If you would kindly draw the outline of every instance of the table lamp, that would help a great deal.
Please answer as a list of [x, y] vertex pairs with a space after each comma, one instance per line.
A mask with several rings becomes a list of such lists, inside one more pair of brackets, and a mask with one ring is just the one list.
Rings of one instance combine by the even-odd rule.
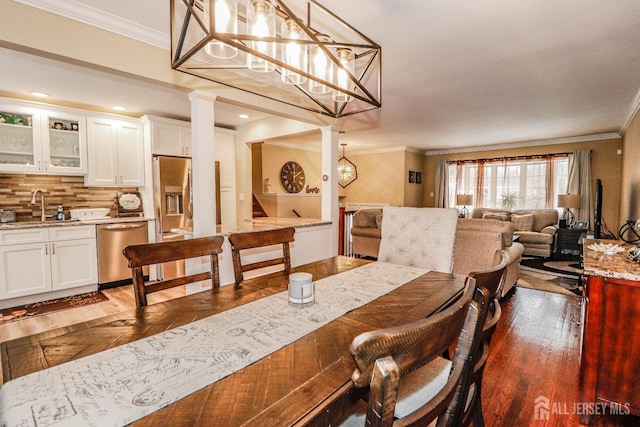
[[581, 197], [579, 194], [566, 194], [564, 195], [558, 195], [558, 207], [564, 208], [563, 218], [565, 219], [569, 228], [571, 228], [575, 218], [575, 216], [570, 209], [580, 209]]
[[460, 217], [465, 219], [468, 215], [468, 211], [466, 207], [466, 205], [472, 205], [473, 201], [473, 196], [470, 194], [460, 194], [456, 195], [456, 205], [459, 206], [463, 206], [463, 207], [460, 212]]

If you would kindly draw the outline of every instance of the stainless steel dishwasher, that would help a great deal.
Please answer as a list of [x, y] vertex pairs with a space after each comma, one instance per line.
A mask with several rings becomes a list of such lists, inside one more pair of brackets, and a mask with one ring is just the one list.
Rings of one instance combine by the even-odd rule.
[[128, 245], [148, 243], [148, 223], [144, 222], [136, 222], [117, 224], [106, 224], [97, 226], [98, 268], [98, 277], [99, 289], [107, 288], [121, 285], [131, 283], [131, 272], [126, 259], [122, 253], [123, 249]]

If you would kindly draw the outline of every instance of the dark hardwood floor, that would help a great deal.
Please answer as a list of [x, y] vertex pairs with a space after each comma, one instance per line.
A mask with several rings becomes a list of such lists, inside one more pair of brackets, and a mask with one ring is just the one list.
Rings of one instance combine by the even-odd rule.
[[[491, 344], [491, 352], [483, 378], [483, 408], [486, 426], [579, 426], [579, 418], [574, 409], [579, 401], [578, 381], [581, 327], [579, 323], [581, 309], [578, 297], [516, 287], [502, 302], [502, 317]], [[131, 285], [105, 291], [111, 301], [0, 325], [0, 341], [11, 339], [95, 318], [135, 307]], [[601, 427], [608, 426], [615, 427], [640, 426], [640, 418], [631, 416], [609, 416], [594, 416], [592, 426]], [[548, 398], [549, 416], [547, 420], [537, 419], [535, 410], [538, 398]], [[157, 295], [158, 301], [177, 296], [176, 289], [167, 290], [167, 295]]]
[[[483, 379], [483, 409], [486, 426], [579, 426], [579, 365], [581, 338], [581, 313], [580, 298], [566, 295], [517, 287], [501, 302], [502, 316], [491, 344], [491, 351]], [[627, 415], [599, 415], [592, 418], [591, 426], [640, 426], [640, 418]], [[544, 409], [548, 409], [548, 419], [540, 419]], [[540, 410], [536, 413], [536, 401]]]

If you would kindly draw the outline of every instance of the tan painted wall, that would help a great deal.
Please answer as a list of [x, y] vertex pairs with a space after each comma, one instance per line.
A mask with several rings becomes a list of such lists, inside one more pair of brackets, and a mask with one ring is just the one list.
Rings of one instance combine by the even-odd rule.
[[343, 207], [348, 203], [388, 203], [394, 206], [402, 206], [404, 202], [405, 162], [405, 153], [401, 151], [379, 153], [351, 155], [347, 152], [345, 156], [357, 166], [358, 178], [344, 190], [345, 196], [340, 198], [340, 203]]
[[425, 156], [424, 163], [425, 178], [423, 206], [433, 207], [435, 203], [435, 175], [437, 160], [460, 160], [482, 158], [494, 158], [506, 156], [531, 155], [538, 154], [561, 153], [582, 149], [592, 149], [592, 171], [593, 187], [595, 192], [595, 179], [601, 178], [603, 186], [603, 219], [612, 232], [617, 233], [620, 224], [619, 219], [620, 194], [622, 162], [622, 156], [616, 152], [622, 148], [622, 138], [617, 138], [609, 140], [536, 146], [501, 150], [480, 151], [443, 155], [433, 155]]
[[423, 172], [424, 157], [421, 153], [405, 152], [405, 165], [404, 169], [405, 173], [404, 186], [404, 199], [403, 206], [417, 207], [422, 206], [423, 200], [424, 172], [422, 176], [422, 183], [410, 183], [408, 177], [408, 171]]
[[620, 207], [619, 220], [620, 224], [629, 219], [636, 220], [640, 219], [640, 113], [638, 113], [632, 121], [623, 138], [622, 145], [623, 153], [621, 186], [622, 190]]
[[[253, 192], [269, 216], [280, 217], [295, 217], [292, 211], [294, 208], [302, 217], [321, 218], [321, 198], [307, 195], [307, 188], [321, 188], [321, 153], [314, 151], [268, 144], [252, 144], [252, 162]], [[305, 173], [305, 187], [299, 194], [290, 194], [284, 189], [280, 179], [280, 172], [283, 165], [289, 161], [294, 161], [301, 165]], [[263, 196], [265, 179], [268, 179], [273, 193], [286, 196], [275, 197], [275, 195]]]

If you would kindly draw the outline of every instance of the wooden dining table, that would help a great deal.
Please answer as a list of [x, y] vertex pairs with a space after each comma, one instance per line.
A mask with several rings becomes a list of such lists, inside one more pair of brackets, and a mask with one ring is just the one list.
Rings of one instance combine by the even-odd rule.
[[[363, 332], [410, 322], [432, 315], [453, 303], [461, 294], [466, 277], [436, 272], [429, 272], [352, 311], [248, 366], [192, 394], [135, 422], [136, 426], [157, 425], [274, 426], [297, 425], [329, 425], [341, 419], [361, 396], [363, 390], [354, 388], [350, 378], [355, 366], [349, 352], [349, 347], [354, 337]], [[243, 281], [241, 287], [225, 286], [54, 330], [2, 343], [0, 349], [4, 382], [154, 335], [272, 295], [287, 290], [289, 276], [282, 271]], [[291, 272], [308, 272], [317, 280], [365, 265], [369, 260], [338, 256], [293, 268]]]

